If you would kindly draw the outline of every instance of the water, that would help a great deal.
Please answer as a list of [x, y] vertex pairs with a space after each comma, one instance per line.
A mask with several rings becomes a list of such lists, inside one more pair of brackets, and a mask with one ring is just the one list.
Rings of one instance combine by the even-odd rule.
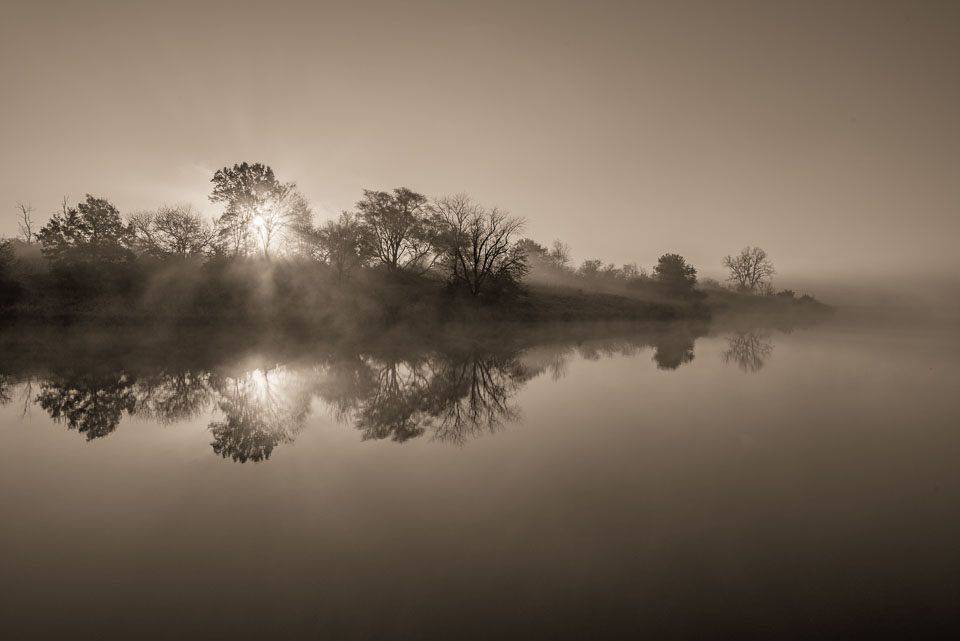
[[685, 326], [535, 331], [417, 344], [385, 338], [378, 346], [285, 346], [241, 338], [144, 342], [121, 337], [8, 339], [3, 353], [0, 418], [0, 620], [8, 639], [259, 638], [845, 638], [896, 631], [917, 638], [946, 629], [960, 604], [960, 337], [953, 326], [863, 326], [835, 321], [793, 330]]

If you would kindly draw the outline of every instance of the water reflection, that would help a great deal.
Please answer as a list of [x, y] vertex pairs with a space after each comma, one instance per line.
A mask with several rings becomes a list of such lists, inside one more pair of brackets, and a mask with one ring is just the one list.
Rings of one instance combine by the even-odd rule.
[[131, 414], [135, 412], [137, 401], [133, 378], [122, 372], [118, 374], [58, 374], [42, 382], [36, 401], [50, 416], [55, 422], [64, 422], [70, 430], [76, 430], [90, 440], [103, 437], [113, 432], [119, 424], [124, 413]]
[[165, 372], [142, 380], [136, 386], [137, 401], [136, 414], [163, 424], [168, 424], [193, 419], [209, 408], [211, 402], [210, 373], [185, 370], [168, 373]]
[[[81, 366], [91, 358], [68, 355], [49, 363], [33, 363], [33, 372], [19, 374], [15, 365], [30, 361], [21, 357], [0, 362], [10, 372], [0, 374], [0, 403], [9, 403], [17, 386], [30, 402], [44, 409], [54, 421], [93, 440], [113, 433], [127, 414], [163, 425], [209, 417], [212, 450], [221, 457], [240, 463], [266, 461], [280, 445], [293, 442], [304, 428], [317, 400], [337, 421], [352, 425], [364, 440], [389, 440], [400, 443], [421, 437], [459, 445], [518, 420], [521, 414], [512, 400], [528, 381], [547, 372], [554, 381], [564, 377], [570, 358], [593, 360], [619, 355], [633, 355], [650, 348], [657, 369], [674, 370], [693, 361], [695, 340], [708, 332], [705, 326], [676, 325], [602, 332], [593, 329], [576, 334], [507, 336], [489, 340], [451, 340], [430, 348], [394, 344], [353, 349], [321, 344], [287, 351], [268, 363], [262, 356], [272, 350], [253, 345], [248, 356], [237, 351], [235, 343], [198, 361], [187, 357], [161, 358], [157, 352], [131, 355], [119, 346], [116, 368], [107, 367], [112, 358], [100, 358], [97, 367]], [[769, 332], [755, 329], [730, 333], [721, 359], [747, 372], [758, 372], [774, 348]], [[150, 367], [156, 361], [164, 362], [161, 368]]]
[[761, 330], [753, 330], [749, 331], [737, 331], [727, 337], [728, 348], [722, 355], [723, 362], [736, 364], [743, 372], [755, 373], [760, 371], [771, 354], [774, 346], [768, 332]]
[[10, 391], [13, 384], [11, 377], [4, 375], [0, 375], [0, 405], [4, 405], [10, 402], [12, 398]]
[[264, 371], [257, 369], [234, 377], [214, 378], [209, 385], [217, 396], [217, 405], [223, 416], [222, 420], [210, 422], [209, 428], [214, 438], [211, 445], [215, 453], [238, 462], [267, 460], [278, 444], [292, 442], [303, 427], [310, 410], [312, 398], [308, 380], [282, 367]]
[[677, 369], [684, 364], [690, 363], [694, 358], [694, 342], [696, 337], [681, 332], [666, 334], [657, 342], [653, 359], [657, 365], [658, 369], [669, 370]]

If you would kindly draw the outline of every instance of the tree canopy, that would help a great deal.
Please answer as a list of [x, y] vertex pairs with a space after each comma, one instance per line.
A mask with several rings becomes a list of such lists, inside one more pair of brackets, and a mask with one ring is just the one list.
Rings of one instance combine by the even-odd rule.
[[384, 265], [389, 271], [422, 273], [428, 270], [436, 260], [435, 245], [439, 229], [427, 212], [428, 197], [401, 186], [392, 192], [364, 190], [364, 197], [356, 205], [361, 221], [369, 232], [371, 253], [374, 260]]
[[226, 251], [236, 256], [245, 256], [260, 249], [267, 258], [277, 242], [286, 240], [287, 232], [294, 228], [303, 228], [305, 220], [309, 225], [310, 209], [302, 195], [298, 192], [294, 183], [281, 183], [273, 173], [273, 169], [261, 163], [244, 163], [218, 169], [211, 180], [214, 186], [209, 198], [211, 203], [223, 203], [225, 207], [223, 214], [217, 221], [217, 232]]
[[133, 235], [115, 207], [104, 198], [97, 198], [88, 194], [85, 201], [56, 213], [51, 219], [37, 234], [44, 255], [51, 259], [59, 261], [67, 260], [109, 262], [119, 262], [131, 257], [130, 247]]
[[673, 253], [661, 255], [654, 269], [654, 277], [669, 293], [683, 294], [692, 292], [696, 283], [696, 269], [687, 263], [683, 256]]

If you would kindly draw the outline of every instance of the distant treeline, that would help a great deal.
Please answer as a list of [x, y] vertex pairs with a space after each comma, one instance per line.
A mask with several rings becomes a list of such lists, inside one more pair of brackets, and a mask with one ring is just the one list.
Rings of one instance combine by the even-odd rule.
[[[47, 223], [35, 230], [31, 206], [18, 203], [19, 238], [0, 241], [0, 315], [21, 318], [149, 318], [165, 320], [278, 321], [317, 326], [371, 322], [440, 322], [451, 319], [498, 318], [541, 320], [704, 317], [712, 296], [729, 304], [731, 294], [774, 294], [769, 280], [775, 270], [763, 250], [749, 247], [724, 259], [732, 285], [697, 281], [697, 270], [676, 253], [663, 254], [650, 273], [634, 264], [619, 267], [591, 259], [574, 268], [568, 245], [556, 240], [549, 248], [522, 236], [524, 220], [476, 203], [464, 194], [432, 199], [406, 188], [364, 192], [355, 209], [316, 226], [309, 203], [294, 183], [281, 183], [268, 165], [243, 163], [216, 171], [209, 201], [223, 205], [223, 214], [210, 222], [186, 204], [122, 215], [107, 199], [91, 196], [71, 207], [65, 199]], [[777, 299], [794, 301], [793, 292], [781, 292]], [[794, 302], [812, 303], [808, 296]]]

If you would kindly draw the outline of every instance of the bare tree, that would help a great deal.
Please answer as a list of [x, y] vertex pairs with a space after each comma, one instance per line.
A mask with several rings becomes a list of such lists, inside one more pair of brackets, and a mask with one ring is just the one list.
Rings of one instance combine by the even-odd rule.
[[774, 268], [765, 251], [761, 248], [747, 246], [736, 256], [726, 256], [721, 263], [731, 272], [728, 280], [735, 282], [741, 290], [757, 291], [775, 272]]
[[290, 252], [299, 246], [303, 235], [308, 235], [312, 230], [312, 213], [308, 201], [298, 190], [295, 183], [289, 182], [278, 186], [271, 196], [257, 207], [252, 224], [265, 258], [270, 258], [272, 251]]
[[128, 218], [129, 224], [136, 238], [137, 244], [146, 252], [156, 256], [186, 256], [208, 254], [214, 251], [217, 243], [217, 232], [188, 205], [164, 206], [153, 212], [138, 212]]
[[427, 197], [405, 188], [396, 188], [392, 193], [364, 190], [364, 199], [356, 203], [360, 218], [369, 233], [373, 257], [391, 271], [421, 273], [428, 271], [439, 257], [435, 247], [438, 230], [427, 210]]
[[463, 194], [439, 199], [432, 207], [443, 229], [442, 240], [444, 261], [449, 270], [451, 279], [454, 283], [464, 286], [472, 296], [479, 296], [487, 285], [504, 278], [517, 281], [528, 272], [524, 252], [512, 239], [514, 235], [523, 229], [524, 223], [522, 219], [509, 216], [496, 208], [486, 210]]
[[728, 349], [721, 355], [724, 363], [736, 363], [743, 372], [755, 373], [761, 369], [773, 351], [773, 344], [769, 339], [769, 335], [761, 331], [738, 331], [727, 337]]
[[32, 218], [33, 206], [29, 204], [17, 201], [17, 208], [20, 212], [18, 218], [18, 226], [19, 232], [23, 239], [28, 244], [32, 242], [34, 235], [33, 229], [34, 225]]
[[559, 268], [564, 269], [568, 267], [571, 261], [571, 250], [569, 245], [557, 239], [552, 243], [549, 255]]

